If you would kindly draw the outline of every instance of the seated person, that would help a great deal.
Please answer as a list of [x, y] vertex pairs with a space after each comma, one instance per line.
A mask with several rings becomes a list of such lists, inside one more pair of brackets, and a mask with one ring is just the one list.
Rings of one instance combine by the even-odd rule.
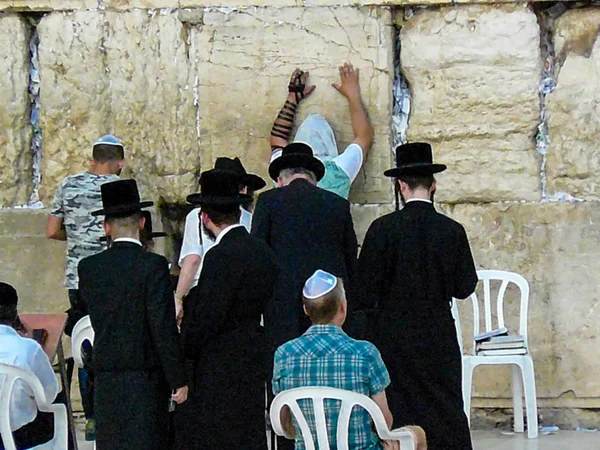
[[[0, 363], [11, 365], [33, 372], [40, 381], [48, 400], [55, 401], [59, 388], [54, 372], [48, 357], [44, 352], [42, 348], [35, 340], [20, 336], [12, 326], [16, 322], [18, 297], [15, 289], [7, 283], [0, 283]], [[32, 389], [21, 380], [18, 380], [13, 392], [10, 405], [10, 423], [17, 449], [27, 449], [50, 441], [54, 434], [54, 414], [38, 411], [36, 403]], [[0, 449], [4, 450], [4, 445], [0, 436]]]
[[[385, 390], [390, 383], [390, 377], [378, 351], [374, 345], [368, 342], [355, 340], [347, 336], [341, 328], [346, 318], [347, 304], [342, 280], [322, 270], [317, 270], [304, 286], [303, 293], [304, 311], [314, 324], [302, 336], [279, 347], [275, 354], [273, 380], [273, 392], [277, 394], [283, 391], [295, 388], [312, 386], [317, 387], [331, 387], [360, 393], [373, 399], [383, 413], [388, 427], [392, 427], [392, 415], [388, 406]], [[355, 450], [370, 449], [399, 449], [399, 442], [382, 442], [374, 430], [372, 420], [368, 412], [361, 408], [356, 408], [350, 420], [349, 439], [349, 448]], [[324, 404], [331, 448], [337, 448], [335, 425], [339, 411], [339, 402], [331, 400]], [[425, 434], [419, 427], [408, 427], [414, 434], [419, 450], [426, 449]], [[290, 410], [286, 407], [283, 411], [282, 422], [291, 435], [295, 434]], [[300, 400], [300, 405], [311, 429], [315, 431], [314, 416], [311, 409], [305, 407]], [[305, 449], [302, 436], [296, 435], [296, 450]]]
[[[348, 199], [351, 185], [356, 178], [360, 170], [374, 139], [374, 131], [361, 100], [359, 78], [359, 70], [354, 68], [349, 62], [339, 67], [341, 83], [331, 85], [348, 100], [351, 123], [354, 135], [354, 141], [339, 155], [335, 136], [331, 127], [324, 117], [318, 114], [310, 114], [299, 127], [293, 141], [308, 144], [313, 150], [313, 154], [324, 163], [326, 170], [324, 177], [319, 181], [318, 186]], [[271, 161], [280, 156], [283, 148], [292, 142], [290, 139], [298, 106], [301, 100], [312, 93], [315, 89], [315, 85], [307, 86], [309, 73], [296, 69], [292, 74], [288, 88], [288, 96], [273, 125], [270, 138], [271, 152]]]

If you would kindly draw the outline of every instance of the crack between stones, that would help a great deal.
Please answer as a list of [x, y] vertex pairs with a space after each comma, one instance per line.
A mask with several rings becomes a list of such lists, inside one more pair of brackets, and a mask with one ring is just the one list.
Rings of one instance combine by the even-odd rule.
[[31, 36], [29, 42], [29, 72], [28, 89], [30, 96], [30, 122], [32, 129], [32, 136], [30, 146], [32, 154], [32, 190], [28, 202], [27, 207], [32, 208], [39, 208], [44, 206], [39, 199], [39, 190], [41, 186], [42, 176], [41, 172], [42, 152], [43, 144], [42, 140], [43, 134], [39, 124], [41, 104], [40, 103], [40, 87], [41, 83], [39, 71], [39, 54], [38, 49], [40, 41], [37, 27], [43, 15], [39, 13], [24, 14], [24, 16], [30, 26]]
[[412, 97], [408, 81], [402, 72], [401, 59], [401, 42], [400, 35], [401, 27], [394, 24], [393, 46], [394, 44], [394, 64], [393, 99], [392, 126], [392, 152], [395, 152], [396, 146], [407, 142], [407, 135], [409, 124]]
[[567, 10], [567, 6], [563, 3], [557, 3], [546, 9], [536, 11], [540, 32], [540, 49], [543, 61], [543, 65], [539, 87], [540, 113], [536, 136], [536, 149], [542, 158], [539, 171], [541, 186], [541, 202], [579, 202], [584, 201], [564, 192], [555, 192], [549, 195], [547, 185], [547, 165], [548, 153], [551, 147], [551, 143], [549, 126], [546, 107], [547, 96], [555, 91], [557, 84], [558, 61], [555, 52], [554, 42], [555, 20]]

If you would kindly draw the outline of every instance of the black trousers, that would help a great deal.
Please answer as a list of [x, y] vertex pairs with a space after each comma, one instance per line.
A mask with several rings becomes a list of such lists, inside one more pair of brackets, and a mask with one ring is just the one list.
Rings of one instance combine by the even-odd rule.
[[[13, 432], [13, 436], [17, 449], [26, 449], [48, 442], [53, 438], [54, 432], [54, 416], [52, 413], [38, 412], [35, 420]], [[0, 436], [0, 449], [5, 450], [4, 444]]]
[[[18, 429], [13, 432], [13, 436], [17, 450], [26, 449], [40, 445], [49, 441], [54, 437], [54, 414], [52, 413], [38, 411], [36, 418], [31, 422]], [[66, 397], [62, 391], [57, 396], [55, 403], [60, 404], [66, 404]], [[68, 437], [68, 448], [72, 450], [73, 446], [71, 435], [69, 432]], [[0, 436], [0, 450], [5, 450], [4, 444]]]

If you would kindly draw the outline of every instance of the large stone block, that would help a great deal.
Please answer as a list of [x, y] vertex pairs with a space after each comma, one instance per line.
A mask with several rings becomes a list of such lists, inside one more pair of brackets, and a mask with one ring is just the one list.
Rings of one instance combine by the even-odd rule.
[[600, 31], [600, 8], [588, 8], [568, 11], [557, 20], [555, 34], [555, 50], [559, 65], [556, 91], [547, 97], [547, 106], [551, 143], [548, 154], [547, 167], [548, 187], [549, 193], [566, 192], [578, 198], [600, 200], [600, 192], [596, 180], [600, 167], [600, 153], [597, 148], [600, 137], [600, 41], [598, 37]]
[[98, 6], [98, 0], [0, 0], [0, 10], [8, 10], [23, 11], [27, 12], [32, 11], [58, 11], [97, 8]]
[[448, 202], [484, 202], [510, 200], [536, 200], [540, 198], [539, 160], [533, 139], [539, 119], [538, 87], [541, 70], [541, 60], [539, 46], [539, 28], [535, 14], [525, 5], [485, 6], [478, 5], [419, 10], [411, 17], [402, 21], [401, 36], [401, 65], [412, 91], [412, 108], [408, 131], [409, 142], [427, 141], [433, 144], [436, 160], [449, 164], [449, 170], [438, 178], [447, 188], [439, 192], [438, 200]]
[[31, 127], [29, 117], [30, 104], [28, 91], [29, 79], [29, 32], [26, 20], [14, 14], [0, 14], [0, 131], [0, 189], [0, 206], [10, 206], [26, 204], [32, 191], [32, 154], [30, 150], [31, 138]]
[[106, 133], [115, 134], [123, 140], [129, 165], [122, 175], [136, 178], [144, 197], [170, 202], [182, 200], [196, 185], [196, 174], [200, 167], [200, 156], [196, 128], [196, 108], [194, 104], [194, 77], [190, 70], [188, 38], [184, 25], [174, 12], [150, 12], [138, 10], [125, 13], [110, 11], [103, 13], [96, 12], [56, 13], [44, 17], [39, 26], [41, 42], [40, 47], [42, 111], [42, 127], [44, 131], [43, 189], [42, 196], [47, 204], [63, 176], [84, 170], [91, 155], [91, 146], [95, 139]]
[[372, 222], [378, 218], [391, 212], [394, 211], [394, 204], [355, 204], [351, 206], [351, 210], [353, 218], [355, 231], [357, 235], [359, 246], [362, 246], [365, 236]]
[[390, 126], [392, 55], [392, 31], [390, 10], [379, 8], [293, 8], [271, 9], [251, 8], [228, 13], [218, 10], [205, 11], [204, 26], [193, 29], [192, 46], [195, 50], [199, 77], [200, 135], [204, 165], [211, 165], [219, 155], [240, 156], [247, 168], [267, 178], [267, 169], [270, 152], [269, 137], [272, 124], [287, 95], [287, 86], [291, 72], [297, 67], [310, 71], [311, 81], [318, 89], [300, 105], [297, 125], [309, 113], [321, 113], [332, 124], [341, 151], [353, 138], [347, 102], [330, 84], [339, 80], [338, 65], [348, 60], [361, 69], [362, 96], [376, 131], [377, 140], [367, 159], [366, 166], [355, 183], [351, 198], [357, 202], [380, 202], [390, 200], [390, 183], [381, 174], [390, 164]]
[[[600, 202], [575, 203], [537, 203], [444, 206], [446, 213], [465, 225], [478, 268], [507, 270], [519, 273], [529, 281], [531, 289], [529, 304], [529, 341], [535, 363], [538, 398], [556, 398], [571, 391], [575, 398], [590, 398], [600, 396], [600, 385], [597, 379], [597, 362], [600, 357], [598, 310], [600, 306], [600, 285], [597, 275], [600, 270], [600, 231], [589, 225], [600, 222]], [[509, 396], [509, 372], [480, 368], [475, 383], [475, 394], [484, 397]], [[509, 328], [515, 329], [518, 325], [519, 301], [514, 290], [507, 299], [506, 313]], [[471, 304], [461, 304], [461, 315], [465, 342], [470, 345], [472, 325]]]
[[24, 313], [31, 312], [49, 312], [53, 313], [65, 311], [69, 305], [67, 292], [63, 285], [65, 261], [65, 244], [61, 242], [51, 241], [45, 237], [45, 225], [48, 210], [17, 209], [5, 209], [0, 211], [0, 259], [2, 263], [1, 281], [9, 283], [17, 289], [19, 296], [19, 310]]

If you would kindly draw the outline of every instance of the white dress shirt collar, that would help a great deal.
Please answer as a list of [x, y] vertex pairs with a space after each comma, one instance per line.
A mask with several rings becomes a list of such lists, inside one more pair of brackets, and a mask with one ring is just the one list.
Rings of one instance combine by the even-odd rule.
[[420, 201], [418, 202], [423, 202], [427, 203], [432, 204], [432, 201], [428, 199], [418, 198], [413, 198], [406, 200], [406, 203], [415, 202]]
[[142, 244], [140, 240], [134, 238], [122, 237], [123, 238], [118, 238], [113, 241], [113, 243], [120, 242], [126, 242], [138, 244], [140, 246], [142, 246]]

